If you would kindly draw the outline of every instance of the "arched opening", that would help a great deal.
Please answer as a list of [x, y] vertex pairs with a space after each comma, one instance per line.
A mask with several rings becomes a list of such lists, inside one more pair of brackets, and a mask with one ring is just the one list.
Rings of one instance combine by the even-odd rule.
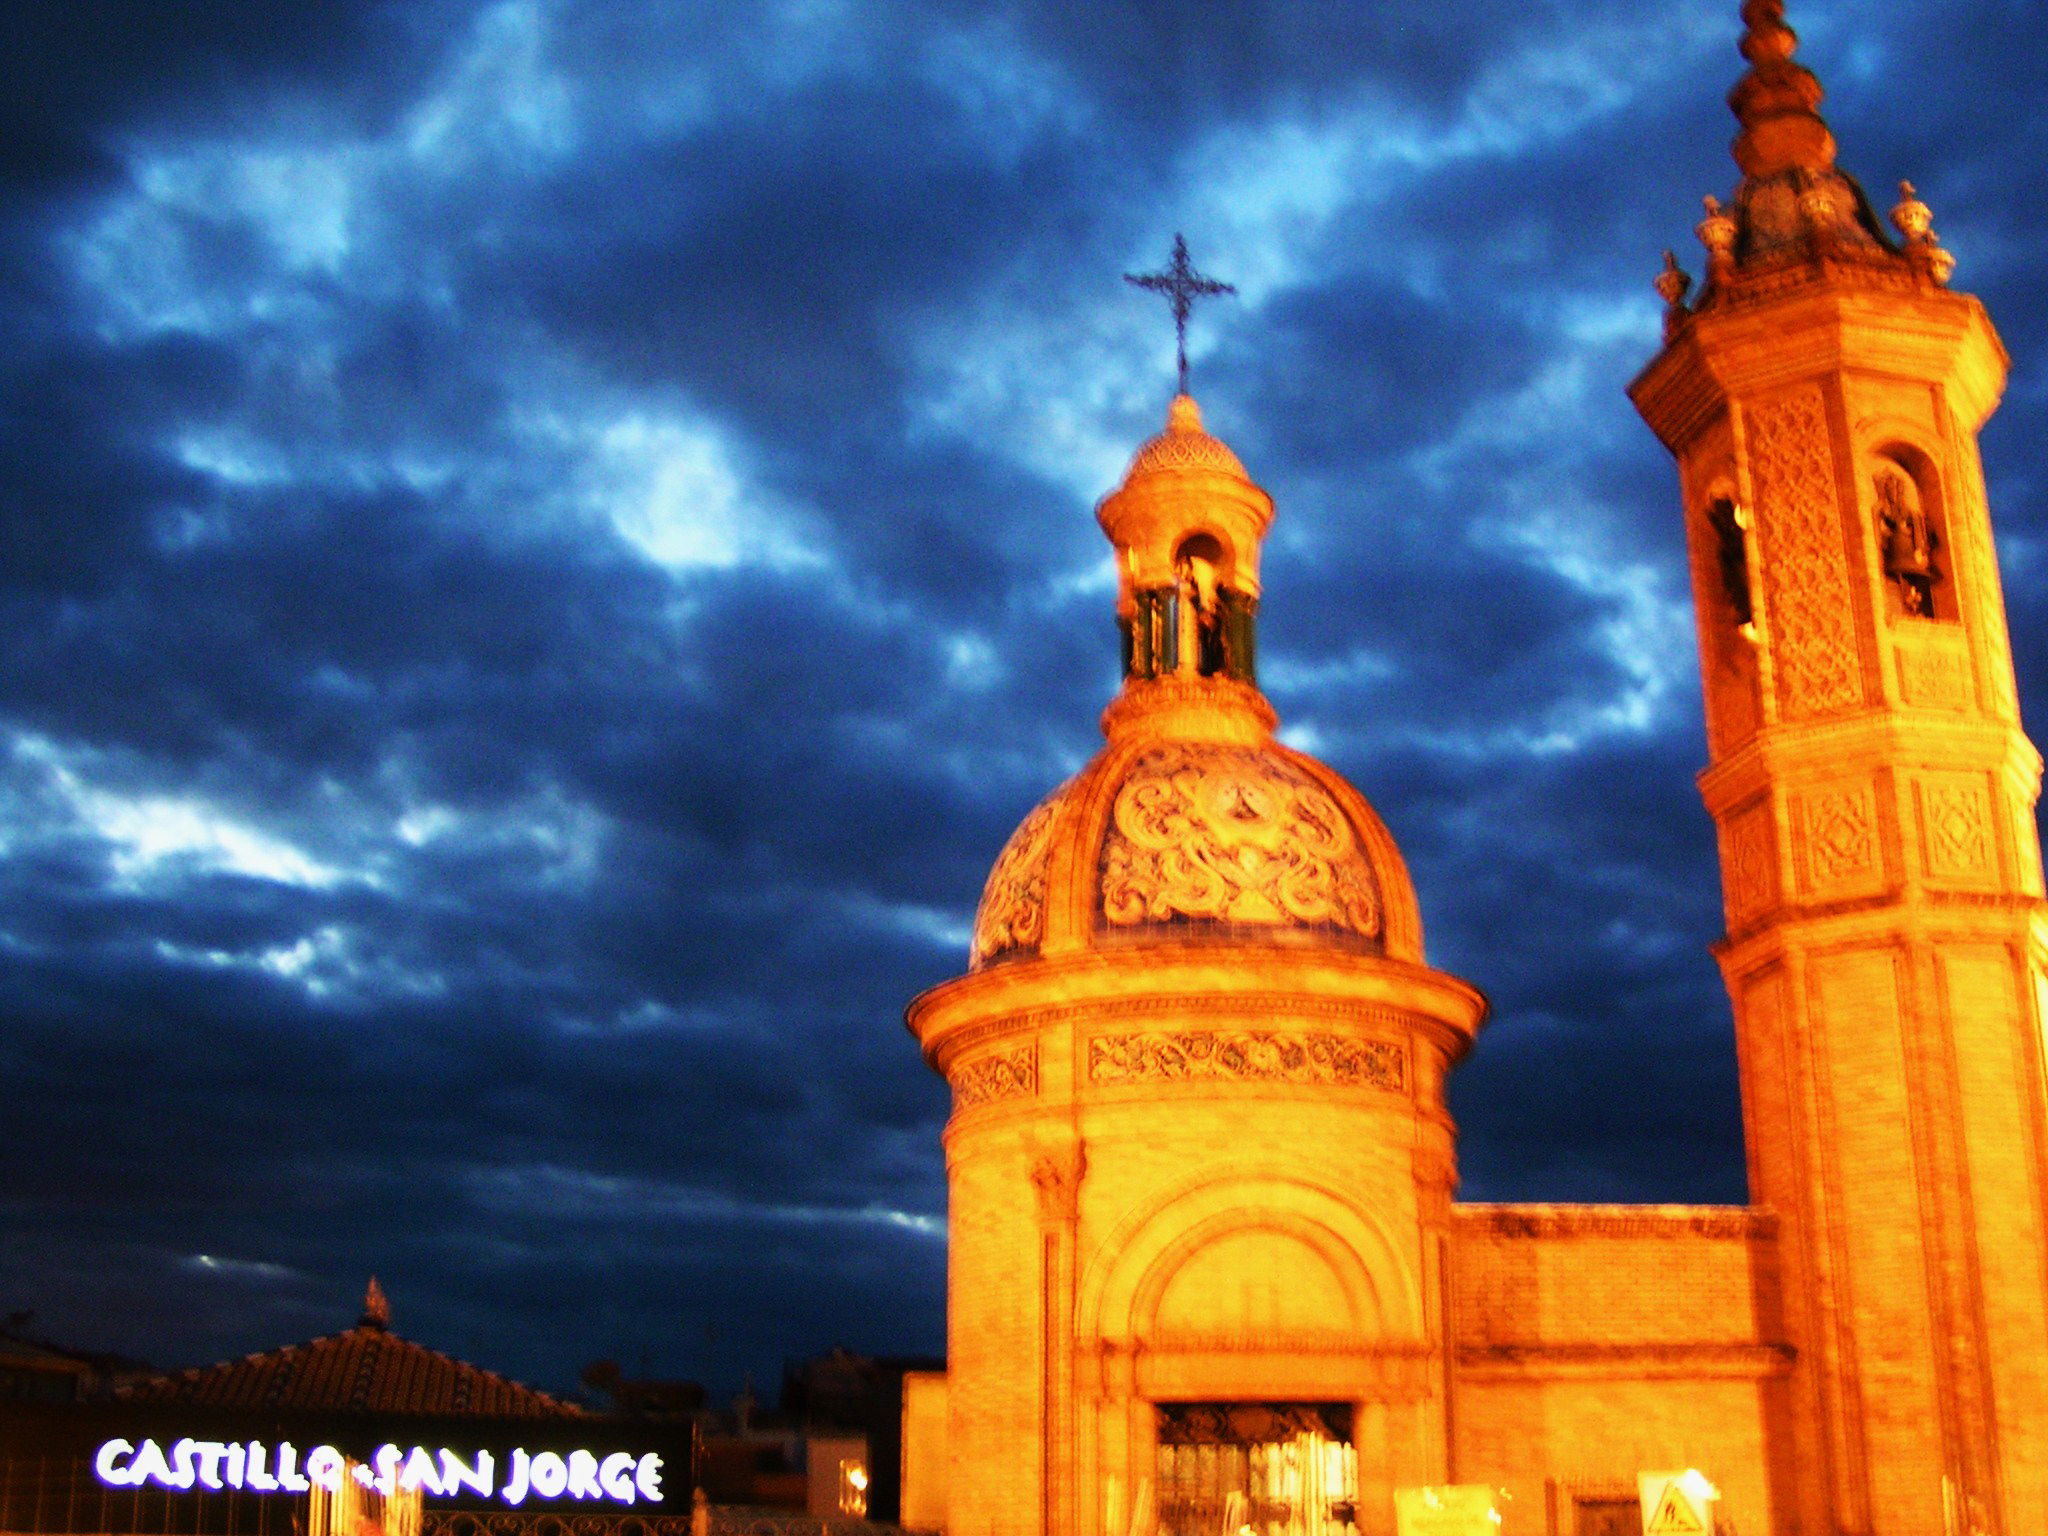
[[1897, 621], [1954, 620], [1959, 617], [1946, 515], [1942, 503], [1940, 477], [1927, 455], [1908, 445], [1894, 444], [1878, 453], [1870, 469], [1870, 487], [1874, 537], [1887, 594], [1887, 613]]
[[1748, 546], [1749, 517], [1730, 494], [1713, 496], [1706, 505], [1705, 518], [1713, 538], [1713, 551], [1723, 591], [1735, 629], [1751, 633], [1755, 617], [1751, 570]]
[[1224, 676], [1247, 682], [1255, 681], [1253, 599], [1236, 587], [1234, 565], [1229, 550], [1214, 534], [1198, 531], [1183, 538], [1174, 554], [1175, 587], [1170, 594], [1174, 615], [1175, 666], [1170, 669], [1205, 677]]

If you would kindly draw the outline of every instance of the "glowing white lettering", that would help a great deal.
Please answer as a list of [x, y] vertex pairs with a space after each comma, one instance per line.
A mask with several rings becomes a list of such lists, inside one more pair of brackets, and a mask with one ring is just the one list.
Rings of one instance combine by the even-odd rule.
[[505, 1503], [516, 1506], [524, 1501], [530, 1489], [530, 1466], [528, 1454], [522, 1449], [515, 1449], [511, 1454], [511, 1471], [503, 1496]]
[[221, 1442], [197, 1441], [192, 1443], [192, 1449], [197, 1462], [199, 1483], [209, 1490], [221, 1490], [225, 1485], [220, 1475], [220, 1465], [228, 1448]]
[[419, 1490], [438, 1497], [445, 1493], [438, 1467], [426, 1448], [415, 1446], [406, 1457], [399, 1478], [399, 1487], [404, 1491]]
[[305, 1478], [329, 1492], [338, 1492], [342, 1485], [342, 1470], [346, 1460], [334, 1446], [324, 1444], [315, 1447], [307, 1453], [305, 1460]]
[[480, 1449], [466, 1457], [451, 1449], [383, 1444], [370, 1453], [367, 1464], [353, 1463], [336, 1445], [316, 1445], [301, 1456], [291, 1442], [226, 1442], [180, 1438], [166, 1448], [153, 1439], [111, 1438], [97, 1448], [92, 1465], [99, 1482], [111, 1488], [139, 1488], [149, 1485], [172, 1491], [244, 1489], [260, 1493], [298, 1493], [316, 1485], [331, 1492], [341, 1489], [345, 1465], [364, 1486], [388, 1494], [415, 1490], [438, 1499], [473, 1495], [517, 1507], [529, 1498], [593, 1500], [628, 1504], [661, 1501], [661, 1456], [647, 1453], [511, 1449], [503, 1485], [497, 1479], [494, 1453]]
[[489, 1451], [479, 1451], [472, 1464], [465, 1464], [453, 1451], [443, 1448], [440, 1452], [443, 1494], [457, 1494], [463, 1486], [484, 1497], [490, 1496], [493, 1491], [493, 1458]]
[[129, 1470], [128, 1485], [140, 1487], [146, 1479], [154, 1479], [161, 1487], [174, 1488], [179, 1486], [173, 1479], [171, 1469], [155, 1439], [146, 1439], [136, 1452]]
[[530, 1476], [534, 1493], [541, 1498], [553, 1498], [561, 1496], [567, 1487], [568, 1471], [563, 1458], [554, 1452], [540, 1452], [531, 1459]]
[[632, 1475], [635, 1460], [629, 1453], [617, 1452], [605, 1457], [596, 1475], [604, 1493], [617, 1501], [628, 1504], [634, 1503], [637, 1494]]
[[248, 1488], [261, 1492], [275, 1491], [280, 1485], [278, 1478], [265, 1469], [265, 1449], [261, 1441], [251, 1441], [248, 1447], [246, 1482]]
[[603, 1491], [598, 1485], [596, 1479], [598, 1464], [596, 1458], [588, 1451], [579, 1449], [571, 1452], [567, 1460], [567, 1494], [578, 1499], [603, 1497]]
[[95, 1472], [102, 1482], [115, 1487], [134, 1486], [137, 1480], [132, 1479], [129, 1468], [115, 1464], [121, 1459], [131, 1455], [134, 1449], [130, 1441], [118, 1438], [107, 1441], [99, 1450], [95, 1459]]

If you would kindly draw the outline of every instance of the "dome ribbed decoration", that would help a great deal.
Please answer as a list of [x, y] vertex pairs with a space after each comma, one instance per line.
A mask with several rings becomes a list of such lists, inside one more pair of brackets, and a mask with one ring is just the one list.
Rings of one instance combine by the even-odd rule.
[[1145, 443], [1133, 459], [1125, 479], [1156, 471], [1211, 470], [1250, 480], [1242, 463], [1227, 445], [1204, 430], [1199, 407], [1191, 396], [1177, 395], [1170, 406], [1168, 430]]

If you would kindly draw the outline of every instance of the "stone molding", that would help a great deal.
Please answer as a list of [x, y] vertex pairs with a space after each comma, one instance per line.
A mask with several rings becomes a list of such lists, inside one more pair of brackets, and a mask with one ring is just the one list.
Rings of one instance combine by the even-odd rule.
[[1616, 1238], [1695, 1239], [1774, 1239], [1779, 1228], [1776, 1212], [1760, 1207], [1725, 1206], [1585, 1204], [1457, 1204], [1451, 1209], [1458, 1236], [1531, 1239]]
[[1088, 1002], [1024, 1009], [947, 1033], [945, 1058], [950, 1061], [990, 1041], [1010, 1038], [1080, 1021], [1111, 1023], [1123, 1019], [1158, 1016], [1224, 1016], [1244, 1020], [1247, 1028], [1255, 1027], [1254, 1021], [1281, 1018], [1320, 1021], [1360, 1027], [1382, 1037], [1389, 1033], [1406, 1034], [1418, 1027], [1430, 1028], [1432, 1021], [1405, 1010], [1383, 1004], [1324, 999], [1301, 993], [1250, 992], [1212, 995], [1105, 996]]
[[1097, 1035], [1088, 1041], [1087, 1078], [1092, 1085], [1111, 1086], [1135, 1083], [1240, 1082], [1371, 1088], [1405, 1094], [1411, 1081], [1405, 1049], [1393, 1042], [1359, 1039], [1327, 1032], [1189, 1030]]
[[1676, 1340], [1621, 1344], [1511, 1343], [1459, 1344], [1453, 1352], [1454, 1367], [1459, 1380], [1662, 1378], [1666, 1379], [1763, 1379], [1790, 1374], [1796, 1352], [1787, 1344], [1742, 1341], [1708, 1342]]

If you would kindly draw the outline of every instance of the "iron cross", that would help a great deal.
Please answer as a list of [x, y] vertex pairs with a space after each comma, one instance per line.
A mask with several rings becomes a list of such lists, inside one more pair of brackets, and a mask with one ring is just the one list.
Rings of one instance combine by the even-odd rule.
[[1190, 262], [1184, 237], [1176, 233], [1172, 262], [1165, 271], [1151, 274], [1124, 274], [1125, 280], [1133, 285], [1167, 297], [1175, 319], [1180, 393], [1187, 393], [1189, 369], [1186, 348], [1186, 328], [1194, 298], [1236, 293], [1233, 285], [1209, 279], [1196, 271]]

